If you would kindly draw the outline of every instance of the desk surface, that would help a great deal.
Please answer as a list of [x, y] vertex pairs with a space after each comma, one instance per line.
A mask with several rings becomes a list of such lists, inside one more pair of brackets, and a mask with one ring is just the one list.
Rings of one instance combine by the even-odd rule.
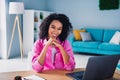
[[[45, 71], [42, 73], [37, 73], [33, 71], [22, 71], [10, 72], [6, 72], [0, 73], [0, 80], [14, 80], [14, 77], [18, 75], [24, 77], [31, 75], [36, 75], [44, 78], [48, 80], [71, 80], [73, 79], [65, 75], [67, 73], [73, 72], [73, 71], [59, 70], [53, 70], [51, 71]], [[120, 74], [116, 74], [115, 72], [114, 76], [115, 78], [120, 79]], [[78, 71], [82, 71], [85, 69], [81, 68], [77, 68], [76, 70], [75, 68], [74, 72]]]

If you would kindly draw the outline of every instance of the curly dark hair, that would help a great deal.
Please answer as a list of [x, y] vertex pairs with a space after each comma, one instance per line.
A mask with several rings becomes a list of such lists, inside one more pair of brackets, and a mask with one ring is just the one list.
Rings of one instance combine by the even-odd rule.
[[61, 22], [62, 24], [63, 25], [61, 34], [58, 36], [61, 42], [63, 42], [65, 39], [66, 41], [66, 39], [70, 32], [73, 28], [70, 22], [68, 17], [64, 14], [53, 13], [51, 14], [44, 19], [41, 24], [39, 28], [40, 30], [39, 34], [39, 38], [42, 39], [48, 38], [48, 32], [49, 26], [53, 20], [57, 20]]

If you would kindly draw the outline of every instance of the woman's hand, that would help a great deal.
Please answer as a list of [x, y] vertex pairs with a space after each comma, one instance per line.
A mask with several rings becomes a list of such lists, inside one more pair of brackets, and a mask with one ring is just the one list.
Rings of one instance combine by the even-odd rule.
[[61, 45], [58, 41], [59, 40], [53, 39], [52, 44], [57, 47], [59, 48]]
[[46, 44], [47, 46], [51, 46], [53, 41], [52, 37], [51, 39], [50, 37]]
[[49, 39], [46, 44], [48, 46], [50, 46], [55, 47], [53, 46], [60, 47], [61, 46], [59, 42], [54, 38], [49, 38]]

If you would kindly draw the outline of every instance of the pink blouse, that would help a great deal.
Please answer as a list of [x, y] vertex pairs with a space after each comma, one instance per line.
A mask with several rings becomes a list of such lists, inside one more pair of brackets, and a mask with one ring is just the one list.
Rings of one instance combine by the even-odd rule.
[[58, 69], [73, 70], [75, 67], [75, 62], [73, 53], [72, 48], [69, 42], [67, 41], [69, 40], [66, 40], [62, 43], [61, 44], [64, 48], [70, 57], [69, 60], [70, 61], [66, 64], [64, 63], [63, 58], [60, 51], [57, 47], [55, 47], [56, 51], [56, 53], [54, 58], [54, 62], [53, 64], [52, 57], [52, 47], [49, 46], [47, 51], [46, 56], [44, 63], [44, 65], [41, 65], [38, 61], [38, 59], [37, 59], [40, 54], [42, 50], [45, 45], [46, 41], [47, 42], [46, 38], [45, 40], [43, 40], [40, 39], [36, 41], [34, 45], [33, 50], [34, 54], [32, 58], [32, 67], [34, 71], [38, 72], [42, 72], [44, 70], [49, 70]]

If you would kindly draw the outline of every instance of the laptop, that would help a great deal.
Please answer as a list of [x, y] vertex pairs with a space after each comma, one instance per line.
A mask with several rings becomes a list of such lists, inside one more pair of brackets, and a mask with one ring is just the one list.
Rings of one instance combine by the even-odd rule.
[[73, 79], [74, 80], [115, 80], [111, 77], [113, 77], [116, 67], [120, 58], [120, 55], [107, 55], [105, 56], [100, 56], [90, 57], [88, 60], [87, 67], [86, 65], [86, 70], [84, 71], [80, 71], [71, 73], [67, 73], [66, 75], [72, 77]]

